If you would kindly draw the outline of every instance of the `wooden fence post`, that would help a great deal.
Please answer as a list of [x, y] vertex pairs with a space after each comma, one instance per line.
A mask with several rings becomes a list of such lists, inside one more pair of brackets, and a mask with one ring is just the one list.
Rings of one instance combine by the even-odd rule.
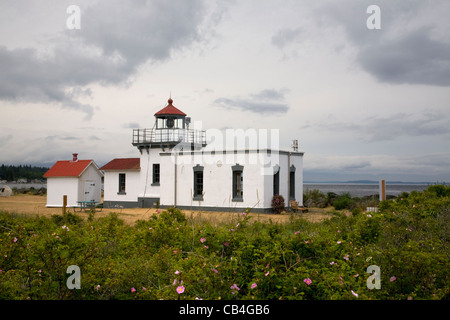
[[381, 180], [380, 183], [380, 196], [379, 200], [381, 201], [386, 200], [386, 191], [385, 180]]
[[66, 214], [67, 200], [67, 195], [63, 195], [63, 207], [62, 212], [64, 216]]

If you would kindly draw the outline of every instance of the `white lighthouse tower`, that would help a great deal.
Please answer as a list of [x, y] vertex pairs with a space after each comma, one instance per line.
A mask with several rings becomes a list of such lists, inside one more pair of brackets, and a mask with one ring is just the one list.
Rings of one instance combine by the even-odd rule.
[[[202, 130], [189, 129], [190, 118], [185, 113], [174, 106], [172, 98], [168, 98], [168, 105], [154, 114], [155, 118], [155, 122], [153, 128], [139, 129], [133, 129], [133, 139], [132, 144], [137, 147], [140, 152], [141, 183], [140, 184], [143, 188], [138, 197], [138, 204], [142, 207], [149, 207], [153, 206], [155, 202], [159, 201], [161, 193], [160, 184], [162, 174], [161, 157], [161, 153], [169, 152], [175, 147], [179, 150], [197, 150], [206, 146], [206, 133]], [[165, 162], [169, 159], [164, 158]]]

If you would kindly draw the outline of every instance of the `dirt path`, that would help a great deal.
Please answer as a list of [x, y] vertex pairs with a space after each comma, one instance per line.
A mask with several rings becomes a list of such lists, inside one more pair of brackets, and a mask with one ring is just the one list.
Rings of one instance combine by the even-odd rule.
[[[7, 197], [0, 197], [0, 211], [7, 211], [15, 213], [44, 216], [49, 217], [54, 214], [62, 214], [62, 208], [46, 208], [46, 196], [20, 194]], [[95, 217], [103, 217], [108, 216], [110, 212], [115, 212], [119, 214], [119, 217], [129, 224], [133, 224], [138, 220], [146, 220], [152, 215], [157, 213], [157, 209], [153, 208], [109, 209], [104, 208], [101, 212], [96, 212]], [[183, 210], [183, 213], [188, 217], [192, 217], [198, 220], [203, 220], [215, 225], [232, 221], [241, 213], [225, 212], [195, 211]], [[282, 223], [289, 222], [290, 214], [284, 214], [278, 215], [276, 214], [250, 213], [254, 221], [267, 222], [271, 221], [275, 223]], [[308, 213], [298, 214], [302, 217], [312, 222], [319, 222], [324, 220], [330, 218], [330, 208], [323, 209], [311, 208]], [[77, 212], [76, 214], [86, 218], [87, 214], [83, 212], [81, 213]], [[74, 209], [66, 209], [72, 212]]]

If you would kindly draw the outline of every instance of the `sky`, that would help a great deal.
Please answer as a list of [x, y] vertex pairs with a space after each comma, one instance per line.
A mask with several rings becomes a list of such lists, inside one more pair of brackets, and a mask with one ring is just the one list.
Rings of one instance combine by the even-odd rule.
[[[81, 159], [94, 159], [99, 166], [119, 157], [139, 157], [139, 151], [131, 145], [133, 128], [151, 128], [155, 122], [154, 113], [165, 107], [170, 96], [175, 106], [186, 113], [205, 130], [278, 130], [280, 149], [290, 150], [293, 139], [298, 140], [299, 150], [304, 152], [304, 179], [317, 181], [362, 179], [443, 182], [450, 182], [450, 18], [450, 2], [446, 0], [344, 0], [292, 1], [258, 0], [232, 1], [210, 0], [125, 0], [67, 1], [63, 0], [15, 1], [0, 0], [0, 163], [13, 164], [51, 165], [58, 160], [69, 160], [76, 151]], [[80, 8], [79, 15], [70, 9], [71, 4]], [[379, 12], [367, 10], [372, 5], [378, 6]]]

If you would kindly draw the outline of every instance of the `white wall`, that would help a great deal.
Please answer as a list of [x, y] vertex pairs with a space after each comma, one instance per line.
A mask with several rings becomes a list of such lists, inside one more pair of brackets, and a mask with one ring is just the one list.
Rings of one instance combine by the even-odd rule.
[[[171, 161], [170, 156], [165, 157], [161, 157], [163, 161], [160, 164], [160, 173], [161, 177], [160, 182], [160, 205], [173, 206], [174, 204], [174, 165]], [[185, 187], [187, 187], [186, 181], [184, 183]]]
[[[113, 170], [108, 170], [104, 172], [104, 201], [114, 201], [135, 202], [137, 201], [137, 197], [141, 189], [140, 178], [140, 171], [134, 170]], [[119, 188], [119, 176], [120, 172], [125, 174], [125, 194], [118, 194]]]
[[303, 156], [298, 153], [291, 153], [289, 158], [288, 153], [280, 154], [280, 194], [284, 197], [285, 201], [285, 205], [288, 206], [290, 200], [289, 193], [290, 189], [289, 185], [290, 181], [289, 182], [290, 169], [292, 165], [296, 168], [295, 173], [295, 199], [299, 204], [301, 206], [303, 202]]
[[294, 165], [296, 169], [295, 174], [295, 200], [299, 202], [299, 206], [303, 204], [303, 155], [300, 153], [291, 153], [289, 160], [287, 152], [281, 152], [277, 155], [273, 152], [270, 154], [266, 154], [264, 158], [264, 162], [271, 166], [265, 169], [264, 182], [264, 197], [263, 208], [270, 208], [273, 195], [273, 180], [274, 178], [273, 174], [275, 165], [279, 165], [279, 194], [282, 195], [285, 200], [285, 205], [289, 206], [289, 182], [290, 166]]
[[[281, 153], [276, 156], [260, 151], [260, 154], [239, 152], [225, 155], [220, 155], [201, 157], [198, 153], [177, 155], [177, 179], [176, 200], [174, 189], [175, 167], [175, 157], [167, 153], [161, 153], [161, 190], [160, 201], [161, 205], [170, 206], [174, 205], [176, 201], [176, 206], [232, 207], [244, 209], [248, 207], [255, 208], [270, 208], [273, 194], [273, 167], [268, 167], [267, 171], [263, 171], [263, 163], [270, 165], [277, 163], [280, 167], [280, 193], [286, 198], [286, 206], [288, 202], [288, 181], [289, 173], [287, 153]], [[232, 202], [232, 166], [238, 163], [244, 166], [243, 173], [243, 202]], [[296, 200], [301, 206], [303, 197], [302, 154], [291, 154], [290, 162], [296, 167], [296, 187], [295, 194]], [[194, 182], [193, 167], [198, 164], [204, 167], [203, 176], [203, 201], [193, 200]]]
[[299, 205], [299, 206], [303, 206], [303, 156], [301, 155], [291, 155], [291, 159], [290, 162], [296, 167], [295, 178], [296, 182], [295, 183], [296, 187], [295, 192], [295, 198]]
[[[265, 150], [253, 151], [242, 151], [232, 152], [225, 155], [220, 152], [215, 153], [196, 151], [177, 155], [176, 175], [177, 179], [175, 193], [175, 156], [158, 148], [148, 150], [143, 149], [140, 158], [141, 171], [105, 171], [104, 196], [104, 201], [123, 201], [136, 202], [138, 197], [149, 198], [160, 198], [160, 204], [164, 206], [171, 206], [175, 205], [188, 207], [192, 206], [215, 207], [219, 208], [223, 207], [244, 209], [248, 207], [265, 209], [270, 208], [273, 195], [273, 165], [280, 165], [280, 193], [286, 200], [286, 206], [289, 200], [288, 193], [289, 174], [288, 159], [288, 153], [283, 151], [279, 153], [270, 153]], [[296, 167], [295, 179], [296, 178], [295, 198], [299, 205], [303, 205], [303, 153], [291, 153], [290, 164]], [[243, 186], [244, 194], [242, 202], [232, 202], [232, 166], [238, 163], [244, 166], [244, 175]], [[203, 187], [204, 195], [202, 201], [193, 200], [194, 184], [194, 176], [193, 167], [198, 164], [204, 167]], [[126, 173], [126, 195], [118, 195], [118, 173]], [[160, 186], [153, 185], [153, 163], [160, 163]]]
[[63, 207], [63, 195], [67, 195], [67, 206], [76, 206], [78, 198], [78, 177], [48, 177], [47, 180], [47, 207]]
[[[161, 189], [160, 186], [152, 185], [153, 181], [153, 164], [160, 164], [161, 169], [161, 156], [160, 158], [161, 149], [157, 148], [149, 149], [149, 154], [144, 148], [140, 157], [140, 168], [141, 166], [140, 175], [140, 187], [137, 193], [138, 197], [159, 198]], [[160, 180], [165, 179], [166, 176], [160, 173]]]
[[250, 207], [263, 208], [264, 185], [263, 178], [260, 174], [259, 166], [239, 163], [244, 166], [243, 173], [243, 201], [233, 201], [232, 172], [232, 164], [223, 164], [220, 168], [215, 164], [205, 164], [203, 174], [203, 201], [193, 200], [194, 182], [194, 174], [193, 169], [194, 165], [179, 165], [177, 169], [177, 178], [178, 182], [177, 189], [177, 205], [182, 206], [228, 207], [245, 208]]

